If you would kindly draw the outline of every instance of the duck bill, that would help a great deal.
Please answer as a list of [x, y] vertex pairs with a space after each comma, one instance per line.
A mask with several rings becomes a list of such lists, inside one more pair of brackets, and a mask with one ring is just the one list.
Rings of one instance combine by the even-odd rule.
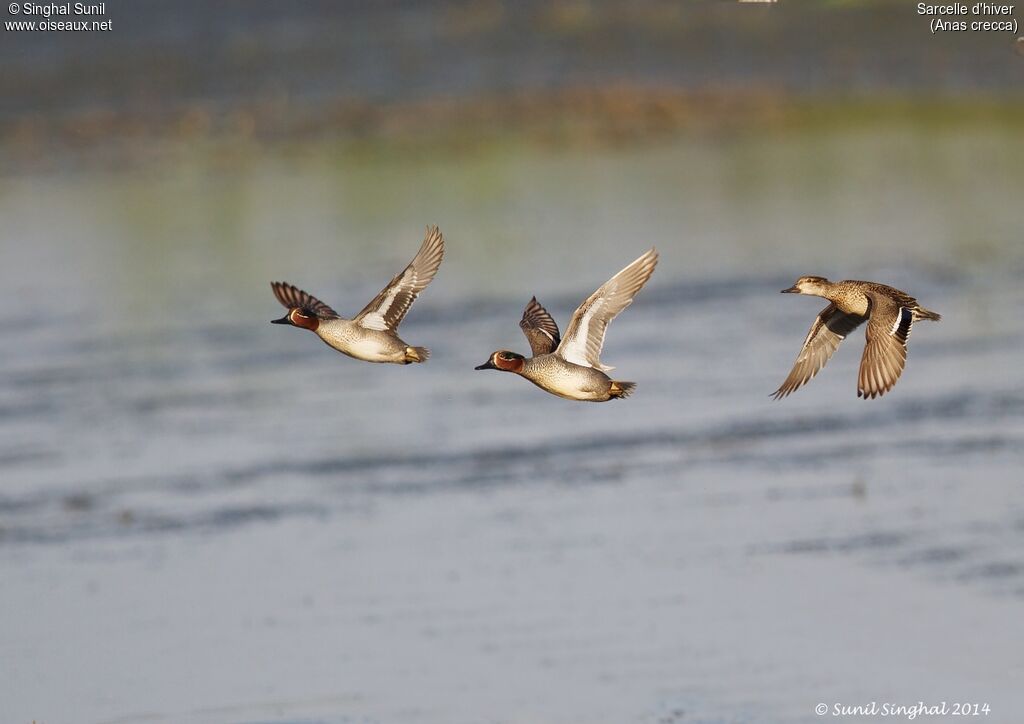
[[271, 320], [271, 324], [276, 324], [291, 325], [292, 323], [287, 313], [285, 316], [279, 319]]
[[781, 290], [780, 294], [781, 293], [799, 293], [799, 289], [794, 285], [789, 288]]
[[477, 370], [498, 369], [493, 363], [494, 362], [490, 359], [483, 364], [477, 366], [473, 369]]

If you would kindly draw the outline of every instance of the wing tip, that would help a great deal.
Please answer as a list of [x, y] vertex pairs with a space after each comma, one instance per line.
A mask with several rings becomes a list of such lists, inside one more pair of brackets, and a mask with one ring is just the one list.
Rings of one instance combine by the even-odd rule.
[[895, 386], [895, 382], [893, 384], [886, 387], [866, 389], [858, 385], [857, 397], [866, 400], [880, 398], [883, 396]]
[[634, 264], [638, 263], [643, 267], [650, 267], [651, 271], [656, 266], [660, 258], [660, 255], [655, 246], [652, 247], [639, 256], [634, 262]]
[[445, 251], [445, 241], [444, 236], [437, 225], [427, 225], [425, 235], [422, 244], [410, 265], [416, 272], [424, 275], [425, 281], [423, 288], [430, 283], [437, 272], [443, 260]]
[[432, 225], [427, 225], [424, 238], [423, 247], [438, 247], [441, 253], [443, 254], [444, 248], [444, 235], [436, 224]]
[[649, 269], [648, 278], [660, 260], [660, 255], [655, 246], [653, 246], [639, 257], [638, 261], [642, 260], [642, 266]]
[[301, 294], [301, 290], [288, 282], [278, 281], [270, 281], [272, 292], [281, 305], [289, 309], [294, 307], [294, 301], [291, 297], [296, 293]]
[[769, 395], [774, 400], [780, 400], [785, 398], [802, 387], [804, 383], [802, 381], [795, 384], [787, 380], [775, 391]]

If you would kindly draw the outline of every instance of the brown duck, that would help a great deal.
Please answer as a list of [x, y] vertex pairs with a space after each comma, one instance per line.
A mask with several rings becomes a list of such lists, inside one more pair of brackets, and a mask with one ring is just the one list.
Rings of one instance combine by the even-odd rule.
[[867, 321], [865, 347], [858, 374], [858, 397], [873, 398], [883, 395], [895, 385], [905, 366], [908, 340], [913, 323], [922, 320], [940, 321], [940, 315], [924, 308], [914, 298], [895, 288], [874, 282], [850, 280], [833, 282], [818, 276], [802, 276], [790, 287], [781, 292], [818, 296], [829, 300], [830, 304], [821, 311], [812, 325], [790, 374], [772, 397], [781, 399], [807, 383], [822, 369], [843, 340], [861, 324]]

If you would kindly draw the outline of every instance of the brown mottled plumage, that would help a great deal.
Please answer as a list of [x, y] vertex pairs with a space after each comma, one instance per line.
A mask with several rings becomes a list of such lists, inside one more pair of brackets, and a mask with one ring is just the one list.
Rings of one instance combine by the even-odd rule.
[[880, 283], [852, 280], [833, 282], [819, 276], [804, 276], [782, 293], [795, 293], [823, 297], [831, 303], [820, 313], [812, 325], [790, 374], [772, 397], [781, 399], [807, 383], [822, 369], [844, 338], [867, 320], [866, 344], [858, 375], [858, 397], [873, 398], [883, 395], [895, 385], [905, 366], [907, 350], [906, 346], [913, 322], [920, 320], [940, 321], [940, 315], [921, 307], [916, 299], [897, 289]]

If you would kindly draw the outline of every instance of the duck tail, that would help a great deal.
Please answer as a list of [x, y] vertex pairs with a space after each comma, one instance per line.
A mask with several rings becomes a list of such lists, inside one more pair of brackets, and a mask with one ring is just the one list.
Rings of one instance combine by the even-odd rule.
[[941, 315], [919, 306], [914, 311], [917, 319], [935, 321], [941, 321]]
[[407, 346], [405, 350], [405, 364], [414, 363], [421, 363], [427, 361], [430, 356], [430, 351], [424, 347], [413, 347]]
[[636, 383], [632, 382], [620, 381], [612, 380], [609, 392], [610, 398], [625, 398], [632, 394], [636, 387]]

